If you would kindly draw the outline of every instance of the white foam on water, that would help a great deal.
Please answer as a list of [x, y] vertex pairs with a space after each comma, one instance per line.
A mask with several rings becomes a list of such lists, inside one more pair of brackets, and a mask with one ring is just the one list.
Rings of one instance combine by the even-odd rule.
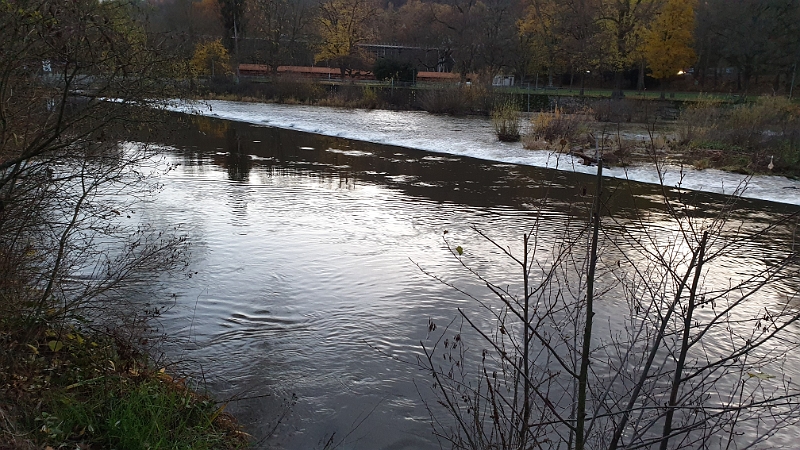
[[[171, 110], [255, 124], [296, 130], [330, 136], [417, 149], [438, 153], [470, 157], [497, 162], [533, 166], [589, 174], [596, 174], [596, 167], [582, 165], [578, 159], [551, 151], [524, 149], [521, 143], [505, 143], [497, 141], [490, 119], [479, 117], [456, 117], [436, 115], [427, 112], [347, 109], [301, 105], [286, 105], [212, 100], [201, 102], [174, 102], [167, 108]], [[663, 182], [666, 186], [732, 195], [744, 188], [743, 197], [800, 205], [800, 182], [780, 176], [755, 175], [749, 176], [712, 169], [700, 170], [672, 165], [661, 166], [659, 171], [654, 164], [644, 164], [626, 168], [604, 167], [604, 175], [655, 184]]]

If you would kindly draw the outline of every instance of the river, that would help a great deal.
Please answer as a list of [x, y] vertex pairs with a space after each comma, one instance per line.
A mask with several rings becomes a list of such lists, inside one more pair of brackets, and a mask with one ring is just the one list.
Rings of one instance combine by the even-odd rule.
[[[322, 108], [299, 107], [299, 117], [273, 128], [262, 116], [279, 109], [273, 116], [285, 121], [289, 107], [242, 105], [226, 102], [212, 105], [214, 114], [248, 122], [170, 114], [168, 122], [188, 121], [188, 125], [151, 139], [164, 147], [167, 160], [176, 167], [163, 177], [161, 193], [139, 212], [143, 221], [172, 226], [180, 225], [191, 245], [190, 277], [166, 281], [173, 305], [160, 320], [170, 340], [165, 349], [169, 358], [193, 374], [233, 412], [256, 441], [256, 448], [323, 448], [327, 441], [343, 449], [386, 449], [439, 448], [431, 430], [429, 414], [420, 399], [430, 394], [428, 375], [413, 364], [429, 334], [429, 320], [444, 326], [458, 315], [458, 307], [477, 315], [481, 310], [465, 296], [425, 274], [423, 269], [469, 293], [486, 294], [481, 282], [469, 274], [446, 248], [443, 232], [453, 244], [462, 246], [471, 266], [502, 284], [516, 285], [520, 280], [494, 247], [472, 231], [474, 226], [516, 250], [543, 198], [548, 199], [540, 235], [557, 235], [571, 219], [585, 220], [595, 178], [585, 173], [559, 171], [521, 163], [520, 158], [543, 158], [512, 147], [487, 157], [488, 140], [439, 134], [436, 142], [449, 141], [447, 152], [387, 137], [382, 144], [333, 135], [337, 116]], [[793, 181], [759, 179], [752, 184], [761, 196], [785, 201], [777, 204], [755, 198], [741, 200], [734, 216], [752, 228], [798, 210]], [[620, 180], [609, 184], [614, 209], [623, 217], [645, 210], [657, 231], [666, 226], [659, 186]], [[789, 228], [776, 234], [773, 249], [753, 248], [731, 256], [723, 277], [749, 270], [793, 245]], [[723, 195], [690, 191], [693, 203], [714, 212], [727, 202]], [[764, 293], [765, 304], [796, 295], [797, 281], [789, 280]], [[477, 129], [466, 119], [434, 118], [447, 130]], [[428, 129], [395, 124], [402, 136], [412, 135], [424, 144]], [[620, 312], [610, 303], [598, 312], [610, 323]], [[341, 115], [395, 115], [400, 113], [332, 110]], [[391, 133], [377, 120], [374, 133]], [[352, 136], [374, 141], [361, 130]], [[795, 426], [788, 438], [800, 437]], [[712, 173], [703, 183], [720, 178]]]

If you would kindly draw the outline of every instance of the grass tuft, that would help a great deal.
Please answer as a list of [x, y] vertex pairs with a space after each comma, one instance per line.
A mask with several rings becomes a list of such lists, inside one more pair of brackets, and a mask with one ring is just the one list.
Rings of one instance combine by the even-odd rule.
[[495, 133], [500, 141], [507, 142], [516, 142], [520, 141], [521, 135], [520, 130], [519, 109], [512, 99], [507, 99], [498, 103], [492, 111], [492, 121], [495, 129]]

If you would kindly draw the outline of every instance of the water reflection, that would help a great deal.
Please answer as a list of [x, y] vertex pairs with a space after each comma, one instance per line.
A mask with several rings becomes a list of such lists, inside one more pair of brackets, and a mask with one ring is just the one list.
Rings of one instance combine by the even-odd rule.
[[[468, 292], [485, 293], [482, 283], [467, 275], [442, 246], [442, 231], [465, 248], [472, 266], [499, 284], [517, 286], [517, 275], [495, 247], [478, 238], [469, 226], [478, 226], [506, 246], [519, 250], [521, 234], [529, 228], [536, 209], [544, 219], [540, 223], [542, 236], [558, 236], [568, 227], [581, 227], [588, 213], [595, 184], [592, 177], [457, 157], [204, 118], [172, 117], [186, 123], [183, 131], [162, 136], [143, 136], [175, 149], [172, 156], [183, 164], [165, 179], [165, 189], [150, 215], [169, 223], [185, 223], [192, 232], [195, 276], [187, 283], [175, 282], [173, 288], [181, 299], [165, 321], [170, 334], [186, 340], [172, 350], [174, 358], [197, 363], [213, 391], [236, 400], [230, 405], [258, 440], [271, 431], [285, 399], [296, 393], [300, 398], [292, 413], [265, 445], [313, 449], [332, 436], [343, 437], [367, 414], [367, 421], [348, 437], [342, 448], [436, 448], [417, 390], [429, 389], [418, 370], [386, 356], [413, 361], [427, 333], [427, 319], [448, 322], [459, 308], [476, 312], [476, 305], [421, 273], [415, 262]], [[662, 196], [656, 186], [610, 180], [607, 204], [608, 234], [612, 237], [638, 227], [668, 236], [675, 228], [664, 213]], [[799, 208], [746, 199], [734, 215], [752, 229]], [[723, 197], [693, 192], [671, 193], [692, 205], [692, 215], [711, 218], [727, 207]], [[728, 258], [724, 270], [745, 272], [769, 263], [761, 254], [744, 249]], [[794, 223], [775, 228], [769, 240], [777, 255], [793, 242]], [[767, 298], [776, 301], [798, 292], [798, 280], [786, 280]], [[621, 319], [613, 301], [605, 303], [599, 310], [607, 324]], [[760, 249], [766, 244], [754, 241], [752, 250]]]
[[[228, 177], [231, 181], [248, 182], [251, 166], [251, 159], [249, 150], [250, 144], [248, 141], [243, 142], [242, 138], [235, 127], [229, 127], [226, 133], [226, 146], [227, 154], [223, 166], [227, 166]], [[256, 141], [253, 143], [260, 143], [260, 141]]]

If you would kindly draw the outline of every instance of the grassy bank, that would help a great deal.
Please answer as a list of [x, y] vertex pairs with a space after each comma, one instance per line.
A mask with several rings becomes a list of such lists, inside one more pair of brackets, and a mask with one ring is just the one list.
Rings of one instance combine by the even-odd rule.
[[247, 440], [232, 417], [224, 412], [224, 408], [188, 385], [186, 379], [176, 379], [152, 365], [147, 356], [129, 345], [125, 339], [97, 332], [89, 332], [64, 324], [38, 324], [21, 328], [5, 319], [0, 334], [2, 345], [2, 365], [0, 371], [0, 448], [143, 449], [229, 449], [246, 447]]

